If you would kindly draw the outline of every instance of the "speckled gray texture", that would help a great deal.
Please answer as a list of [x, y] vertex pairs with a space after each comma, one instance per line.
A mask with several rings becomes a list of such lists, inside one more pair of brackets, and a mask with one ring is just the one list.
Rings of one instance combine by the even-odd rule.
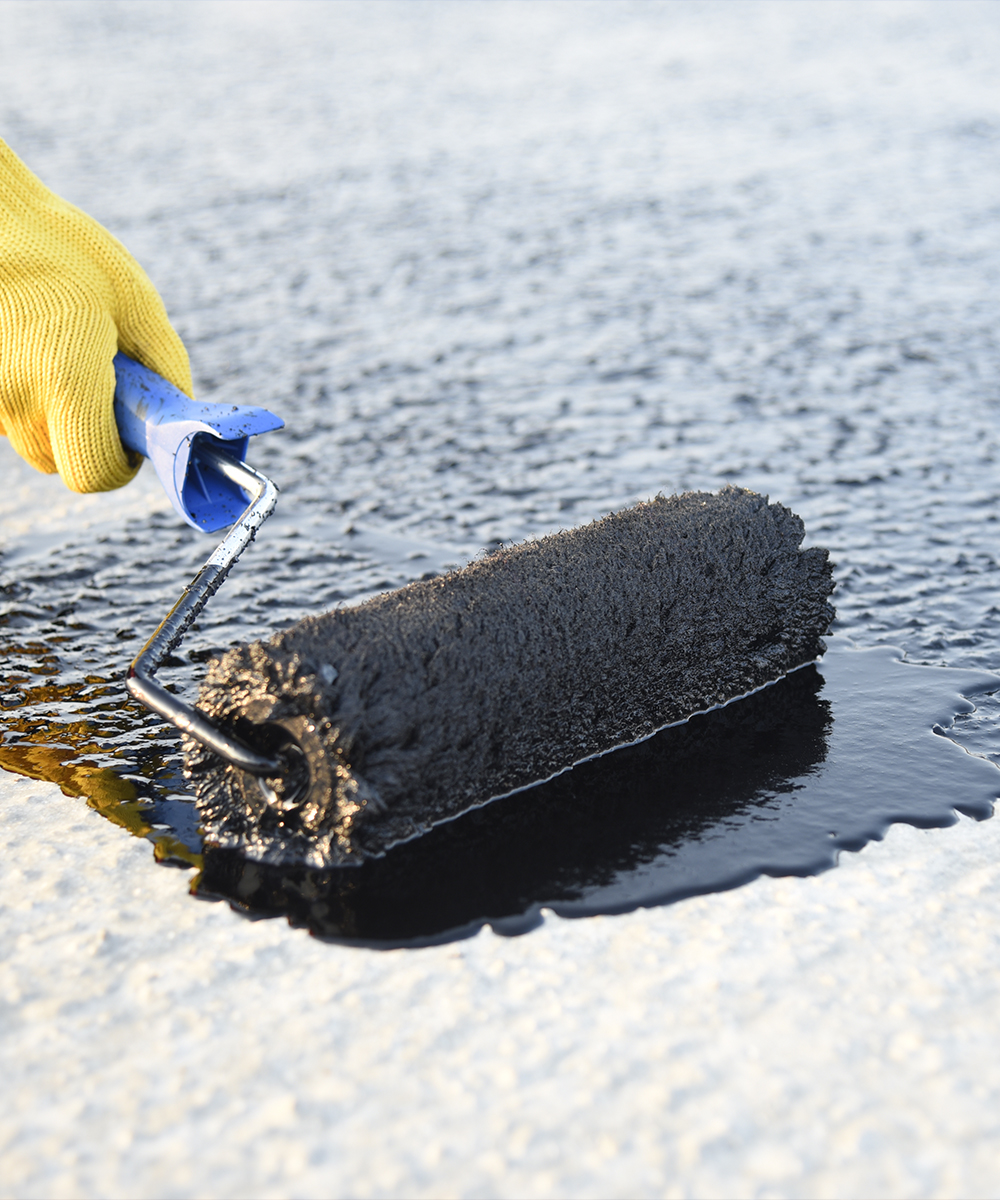
[[154, 868], [147, 849], [53, 786], [0, 775], [0, 889], [5, 898], [0, 1039], [0, 1196], [18, 1198], [393, 1198], [591, 1198], [913, 1198], [995, 1197], [1000, 1179], [1000, 1057], [996, 1053], [1000, 975], [1000, 821], [967, 821], [942, 832], [898, 826], [861, 854], [844, 853], [840, 868], [813, 878], [762, 878], [745, 888], [621, 916], [567, 922], [553, 916], [528, 937], [506, 938], [488, 931], [456, 945], [376, 953], [325, 944], [279, 921], [241, 921], [224, 905], [192, 902], [182, 872]]
[[267, 642], [232, 649], [210, 667], [200, 706], [223, 723], [283, 721], [307, 749], [313, 785], [294, 807], [266, 799], [256, 782], [194, 745], [187, 760], [208, 842], [242, 850], [253, 858], [323, 866], [362, 861], [474, 806], [546, 778], [588, 757], [648, 736], [665, 725], [742, 695], [817, 656], [833, 616], [831, 569], [824, 549], [800, 550], [804, 526], [789, 510], [743, 488], [660, 497], [577, 529], [501, 549], [447, 576], [421, 581], [353, 607], [306, 619]]

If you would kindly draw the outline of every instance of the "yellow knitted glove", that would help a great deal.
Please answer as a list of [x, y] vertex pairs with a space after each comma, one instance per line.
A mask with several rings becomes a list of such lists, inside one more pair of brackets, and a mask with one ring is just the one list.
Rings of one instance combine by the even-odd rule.
[[188, 356], [151, 281], [121, 243], [91, 218], [50, 191], [0, 139], [0, 429], [23, 458], [42, 472], [58, 471], [68, 487], [77, 492], [107, 491], [129, 482], [142, 460], [124, 450], [118, 436], [113, 410], [114, 382], [113, 356], [119, 350], [166, 378], [190, 396], [193, 392]]

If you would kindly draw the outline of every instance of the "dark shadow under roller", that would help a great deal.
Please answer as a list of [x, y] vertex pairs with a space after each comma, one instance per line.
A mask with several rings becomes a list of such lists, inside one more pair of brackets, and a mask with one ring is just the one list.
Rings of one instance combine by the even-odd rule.
[[472, 808], [546, 778], [582, 761], [751, 691], [822, 653], [821, 638], [833, 618], [831, 569], [825, 549], [800, 550], [803, 523], [787, 509], [745, 489], [727, 488], [718, 495], [695, 493], [655, 499], [577, 529], [502, 549], [449, 575], [412, 584], [359, 605], [305, 619], [267, 642], [235, 647], [211, 665], [198, 706], [252, 743], [281, 753], [290, 767], [283, 779], [259, 780], [223, 763], [198, 745], [187, 744], [187, 762], [208, 843], [260, 860], [326, 867], [360, 863]]

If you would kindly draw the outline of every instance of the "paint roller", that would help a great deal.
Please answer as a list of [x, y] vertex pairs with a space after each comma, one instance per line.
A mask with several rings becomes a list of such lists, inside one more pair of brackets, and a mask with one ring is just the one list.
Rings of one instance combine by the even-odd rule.
[[117, 357], [116, 411], [124, 445], [150, 457], [176, 508], [188, 522], [208, 532], [236, 522], [138, 656], [129, 671], [128, 690], [184, 733], [185, 773], [192, 783], [206, 841], [251, 859], [324, 868], [359, 864], [471, 809], [529, 787], [585, 761], [758, 690], [818, 656], [833, 616], [831, 567], [824, 549], [802, 547], [803, 523], [786, 508], [744, 488], [658, 497], [585, 525], [496, 550], [453, 572], [305, 619], [265, 641], [235, 646], [210, 663], [195, 709], [161, 687], [153, 677], [273, 509], [277, 489], [244, 462], [249, 435], [280, 427], [280, 420], [261, 408], [196, 404], [151, 371]]

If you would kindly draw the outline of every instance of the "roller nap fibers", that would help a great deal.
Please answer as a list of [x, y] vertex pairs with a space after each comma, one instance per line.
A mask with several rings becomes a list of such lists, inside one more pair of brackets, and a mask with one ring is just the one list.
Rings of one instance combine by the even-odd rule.
[[417, 582], [362, 604], [305, 619], [266, 642], [236, 647], [211, 664], [198, 706], [251, 741], [281, 748], [290, 770], [283, 780], [258, 781], [189, 743], [186, 760], [208, 841], [260, 860], [326, 867], [359, 863], [464, 811], [558, 773], [581, 760], [648, 736], [661, 727], [749, 692], [816, 657], [833, 616], [831, 570], [825, 549], [800, 550], [803, 523], [787, 509], [745, 489], [727, 488], [721, 493], [659, 497], [580, 528], [500, 550], [447, 576]]

